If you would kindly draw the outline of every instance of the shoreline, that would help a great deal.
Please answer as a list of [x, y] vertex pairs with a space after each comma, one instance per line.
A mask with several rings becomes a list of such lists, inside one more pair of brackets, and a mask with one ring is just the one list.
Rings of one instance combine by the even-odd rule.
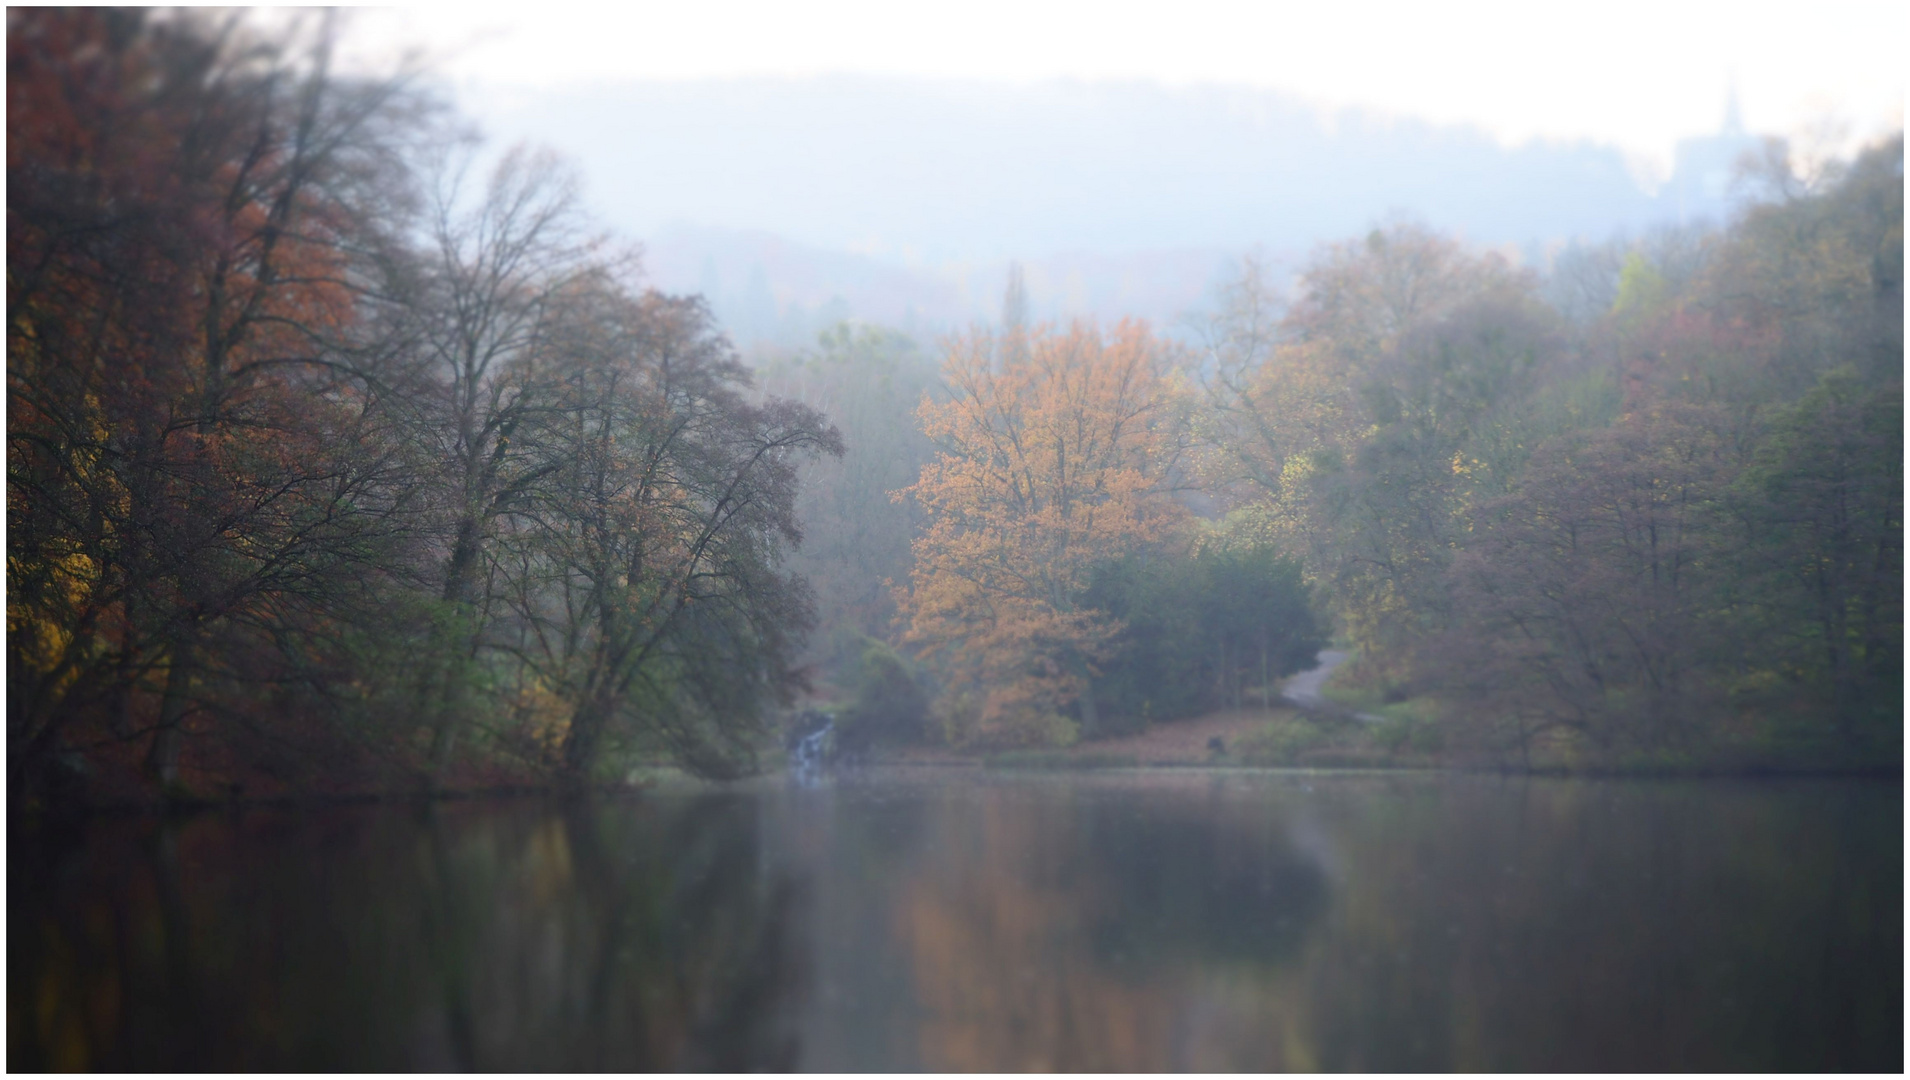
[[[1135, 761], [1088, 753], [1075, 762], [1064, 758], [1004, 760], [998, 755], [939, 756], [932, 759], [880, 758], [832, 766], [823, 776], [854, 776], [871, 771], [979, 771], [999, 774], [1026, 773], [1210, 772], [1315, 775], [1439, 775], [1556, 780], [1710, 781], [1839, 780], [1902, 785], [1906, 776], [1902, 765], [1732, 768], [1694, 766], [1689, 768], [1555, 767], [1524, 768], [1452, 764], [1266, 765], [1229, 761]], [[531, 800], [569, 802], [646, 798], [666, 787], [719, 788], [794, 775], [787, 765], [735, 780], [705, 780], [675, 769], [676, 776], [640, 783], [595, 785], [583, 789], [527, 784], [436, 791], [400, 790], [348, 793], [309, 792], [218, 798], [175, 797], [11, 807], [9, 829], [93, 816], [185, 818], [220, 812], [273, 809], [296, 810], [408, 805], [413, 807]]]

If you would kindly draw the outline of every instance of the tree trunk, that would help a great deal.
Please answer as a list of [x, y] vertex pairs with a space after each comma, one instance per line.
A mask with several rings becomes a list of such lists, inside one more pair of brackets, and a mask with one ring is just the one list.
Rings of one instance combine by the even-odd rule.
[[426, 676], [422, 705], [433, 736], [426, 764], [426, 786], [434, 789], [455, 754], [457, 736], [463, 724], [468, 702], [469, 659], [476, 639], [474, 588], [482, 538], [482, 522], [469, 514], [460, 521], [457, 538], [448, 562], [442, 600], [450, 606], [447, 626], [438, 634], [432, 650], [436, 671]]
[[145, 762], [147, 776], [159, 784], [163, 793], [172, 793], [178, 785], [178, 766], [182, 737], [182, 722], [188, 706], [187, 696], [192, 666], [191, 647], [175, 643], [161, 700], [158, 725]]
[[432, 734], [432, 741], [427, 764], [427, 786], [435, 788], [449, 765], [456, 747], [456, 738], [466, 702], [465, 674], [461, 665], [448, 662], [445, 666], [444, 691], [434, 702], [435, 712]]
[[562, 786], [573, 789], [581, 787], [587, 780], [594, 761], [603, 730], [607, 725], [613, 704], [603, 692], [591, 693], [574, 712], [564, 740], [561, 780]]
[[1241, 707], [1241, 693], [1239, 665], [1236, 661], [1231, 638], [1224, 645], [1225, 666], [1232, 708], [1238, 711]]
[[472, 601], [471, 590], [481, 545], [483, 524], [475, 515], [467, 515], [459, 523], [458, 534], [446, 568], [446, 578], [442, 597], [445, 601], [468, 604]]
[[425, 786], [434, 789], [451, 761], [468, 706], [470, 656], [475, 638], [475, 628], [470, 625], [467, 605], [455, 602], [435, 631], [420, 690], [420, 711], [431, 733], [431, 742], [425, 765]]
[[1092, 678], [1085, 661], [1077, 658], [1075, 662], [1075, 669], [1082, 682], [1082, 690], [1079, 701], [1082, 721], [1081, 732], [1082, 738], [1087, 739], [1097, 738], [1101, 730], [1100, 720], [1094, 695]]

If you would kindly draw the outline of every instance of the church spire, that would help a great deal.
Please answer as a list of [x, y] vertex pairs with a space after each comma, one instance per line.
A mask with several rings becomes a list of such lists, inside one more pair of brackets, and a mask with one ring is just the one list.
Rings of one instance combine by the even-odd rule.
[[1727, 137], [1742, 137], [1744, 133], [1741, 116], [1736, 77], [1734, 73], [1729, 77], [1724, 118], [1721, 134]]

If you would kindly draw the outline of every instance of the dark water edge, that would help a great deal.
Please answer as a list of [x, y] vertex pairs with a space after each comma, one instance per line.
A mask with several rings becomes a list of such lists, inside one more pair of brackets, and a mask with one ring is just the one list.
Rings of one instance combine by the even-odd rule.
[[417, 804], [249, 807], [191, 815], [9, 820], [8, 1066], [12, 1069], [425, 1069], [1764, 1070], [1901, 1071], [1903, 1054], [1903, 809], [1900, 783], [1856, 780], [1594, 780], [1462, 775], [1143, 770], [1058, 775], [880, 769], [803, 786], [782, 778], [597, 801], [469, 800]]

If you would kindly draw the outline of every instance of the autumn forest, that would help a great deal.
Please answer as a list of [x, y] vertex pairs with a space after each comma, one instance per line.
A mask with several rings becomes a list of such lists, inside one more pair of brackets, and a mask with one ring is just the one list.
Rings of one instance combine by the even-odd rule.
[[[1903, 724], [1903, 148], [1901, 135], [1804, 174], [1779, 155], [1742, 165], [1751, 198], [1730, 222], [1569, 249], [1542, 272], [1398, 214], [1314, 252], [1291, 278], [1253, 259], [1180, 324], [1034, 322], [1015, 276], [995, 321], [924, 341], [869, 322], [842, 322], [801, 351], [745, 356], [701, 298], [650, 289], [640, 252], [591, 220], [566, 163], [540, 150], [489, 147], [413, 76], [368, 79], [335, 72], [324, 41], [295, 45], [210, 16], [16, 8], [8, 12], [7, 707], [9, 791], [28, 803], [605, 786], [654, 767], [728, 779], [779, 767], [804, 726], [827, 721], [842, 760], [908, 753], [1039, 757], [1227, 710], [1268, 713], [1253, 739], [1215, 751], [1243, 764], [1561, 771], [1778, 772], [1901, 771]], [[1314, 666], [1322, 648], [1350, 654], [1316, 709], [1282, 706], [1281, 680]]]

